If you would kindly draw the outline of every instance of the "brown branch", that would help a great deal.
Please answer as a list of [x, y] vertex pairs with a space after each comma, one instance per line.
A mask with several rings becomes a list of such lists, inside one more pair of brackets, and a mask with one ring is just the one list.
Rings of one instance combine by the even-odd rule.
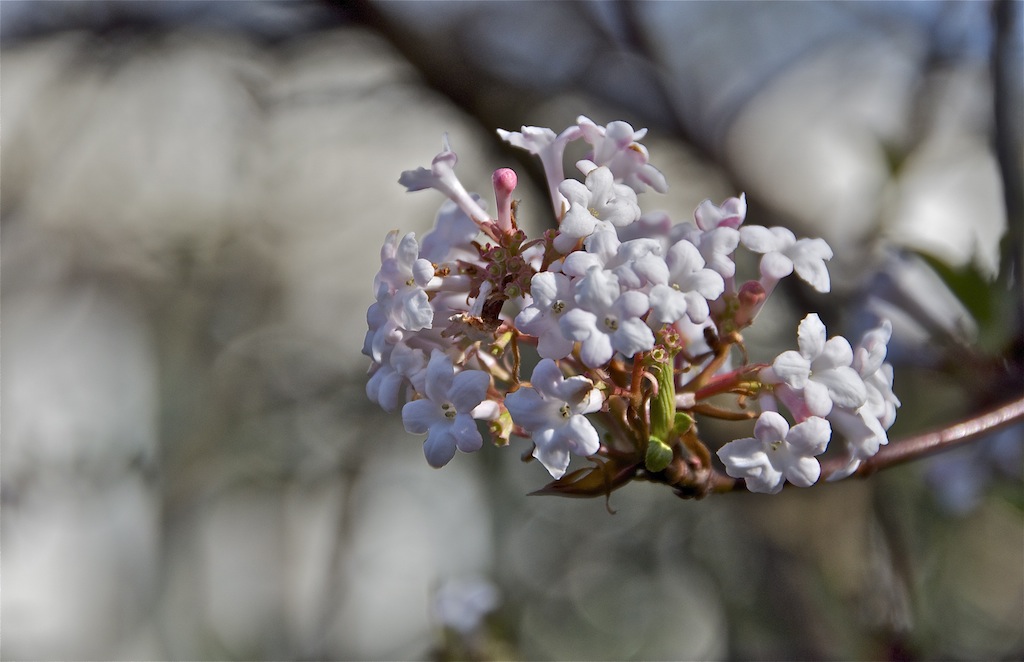
[[[942, 451], [948, 450], [976, 440], [983, 436], [1018, 422], [1024, 421], [1024, 396], [1013, 401], [953, 425], [907, 438], [900, 442], [882, 447], [876, 455], [864, 461], [851, 476], [866, 477], [880, 470], [918, 459]], [[844, 465], [846, 460], [836, 459], [823, 463], [822, 477], [826, 478]]]
[[[1014, 424], [1024, 422], [1024, 396], [1015, 400], [955, 424], [907, 438], [902, 441], [882, 447], [876, 455], [864, 461], [850, 477], [865, 478], [880, 470], [919, 459], [975, 441], [986, 435]], [[742, 490], [745, 485], [743, 479], [735, 479], [716, 471], [712, 475], [708, 487], [711, 492], [722, 493]], [[846, 458], [836, 458], [822, 462], [821, 482], [846, 465]]]

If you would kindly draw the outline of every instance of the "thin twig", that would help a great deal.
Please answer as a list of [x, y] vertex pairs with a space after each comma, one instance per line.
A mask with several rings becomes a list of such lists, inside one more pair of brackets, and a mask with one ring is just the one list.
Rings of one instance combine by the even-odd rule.
[[[876, 455], [864, 461], [852, 475], [859, 477], [866, 477], [880, 470], [911, 461], [976, 440], [980, 437], [1024, 420], [1024, 396], [1011, 402], [956, 424], [941, 429], [920, 434], [883, 447]], [[845, 459], [837, 459], [823, 463], [822, 476], [826, 478], [845, 464]]]

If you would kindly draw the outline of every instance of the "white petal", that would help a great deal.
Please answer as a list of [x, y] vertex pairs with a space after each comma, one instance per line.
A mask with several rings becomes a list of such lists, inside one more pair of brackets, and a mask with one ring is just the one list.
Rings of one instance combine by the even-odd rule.
[[460, 413], [456, 417], [451, 427], [451, 433], [454, 438], [456, 446], [461, 452], [474, 452], [478, 450], [482, 447], [482, 437], [473, 418], [467, 414]]
[[415, 434], [421, 434], [427, 432], [434, 425], [443, 419], [438, 405], [427, 399], [420, 399], [405, 404], [402, 409], [402, 418], [406, 431]]
[[827, 420], [814, 416], [792, 427], [786, 438], [787, 442], [798, 455], [807, 456], [817, 455], [825, 451], [831, 437], [831, 426]]
[[456, 407], [456, 411], [460, 413], [468, 413], [483, 401], [486, 396], [487, 389], [490, 383], [490, 378], [487, 373], [477, 370], [465, 370], [455, 376], [448, 394], [448, 400]]
[[826, 328], [816, 313], [809, 313], [801, 322], [798, 328], [798, 345], [800, 349], [800, 353], [809, 359], [812, 359], [818, 356], [823, 352], [826, 341]]
[[771, 367], [775, 375], [793, 388], [803, 388], [810, 376], [810, 363], [802, 354], [795, 351], [789, 350], [781, 354], [776, 358]]
[[423, 446], [426, 459], [431, 466], [438, 468], [447, 464], [454, 457], [456, 450], [456, 443], [454, 438], [450, 432], [448, 425], [440, 426], [441, 425], [432, 427], [428, 436]]
[[772, 444], [778, 441], [785, 440], [790, 430], [789, 424], [779, 413], [771, 411], [763, 411], [755, 424], [754, 433], [755, 438], [761, 442], [767, 444]]

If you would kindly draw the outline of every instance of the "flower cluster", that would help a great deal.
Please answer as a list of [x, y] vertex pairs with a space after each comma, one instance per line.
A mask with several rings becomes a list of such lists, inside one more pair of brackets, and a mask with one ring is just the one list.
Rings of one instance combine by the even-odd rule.
[[[833, 252], [822, 239], [798, 238], [786, 228], [747, 225], [745, 196], [700, 204], [691, 218], [674, 223], [664, 212], [643, 214], [637, 194], [667, 191], [667, 183], [640, 141], [646, 133], [618, 120], [603, 127], [582, 116], [560, 134], [536, 126], [498, 133], [504, 140], [539, 157], [545, 170], [555, 228], [532, 240], [518, 227], [515, 172], [504, 168], [492, 174], [496, 212], [489, 213], [482, 198], [467, 191], [455, 174], [456, 156], [446, 140], [429, 167], [404, 172], [398, 181], [410, 191], [433, 188], [446, 196], [433, 229], [421, 238], [392, 231], [384, 242], [363, 352], [372, 359], [366, 394], [388, 412], [400, 409], [407, 431], [428, 436], [423, 447], [429, 464], [442, 467], [457, 453], [480, 450], [485, 436], [503, 446], [514, 436], [532, 440], [532, 454], [555, 479], [542, 493], [596, 496], [635, 479], [664, 482], [682, 496], [704, 496], [721, 477], [697, 428], [701, 416], [756, 421], [752, 437], [730, 441], [716, 450], [727, 474], [756, 492], [778, 492], [786, 481], [802, 487], [815, 483], [822, 473], [818, 460], [837, 430], [843, 436], [845, 467], [830, 477], [847, 476], [885, 443], [899, 403], [892, 390], [892, 369], [884, 361], [891, 328], [887, 322], [866, 334], [856, 348], [840, 336], [829, 338], [817, 314], [809, 314], [798, 327], [798, 350], [784, 352], [770, 363], [749, 363], [741, 332], [751, 324], [780, 280], [794, 274], [820, 293], [831, 290], [827, 263]], [[590, 146], [585, 158], [575, 163], [576, 176], [566, 177], [563, 161], [567, 144], [580, 139]], [[736, 253], [743, 249], [758, 258], [758, 274], [744, 281], [737, 278]], [[592, 459], [588, 466], [567, 474], [572, 454]], [[720, 396], [732, 394], [736, 406], [723, 408]]]

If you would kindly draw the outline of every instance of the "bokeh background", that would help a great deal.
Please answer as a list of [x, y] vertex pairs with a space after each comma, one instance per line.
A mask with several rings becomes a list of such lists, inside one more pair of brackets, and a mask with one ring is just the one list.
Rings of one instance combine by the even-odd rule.
[[[431, 192], [406, 194], [396, 182], [400, 171], [428, 164], [448, 131], [466, 186], [487, 195], [491, 170], [509, 165], [520, 171], [521, 218], [535, 231], [549, 225], [539, 165], [501, 144], [493, 129], [536, 125], [562, 129], [582, 113], [601, 123], [620, 118], [650, 129], [646, 143], [672, 189], [640, 203], [686, 220], [700, 201], [747, 193], [750, 221], [826, 238], [834, 248], [832, 295], [821, 296], [795, 282], [777, 292], [748, 339], [759, 361], [794, 345], [798, 319], [817, 310], [832, 332], [855, 336], [883, 315], [895, 321], [890, 354], [903, 406], [891, 440], [952, 422], [1022, 395], [1022, 15], [1020, 2], [352, 2], [6, 2], [0, 3], [0, 145], [2, 149], [2, 464], [0, 654], [5, 659], [591, 659], [1020, 659], [1024, 654], [1024, 497], [1020, 425], [964, 449], [855, 481], [764, 497], [738, 493], [685, 503], [657, 486], [631, 484], [606, 502], [525, 496], [547, 482], [542, 466], [520, 461], [526, 442], [459, 456], [441, 471], [424, 464], [420, 441], [365, 397], [367, 359], [360, 354], [380, 244], [388, 229], [426, 231], [442, 201]], [[726, 426], [715, 435], [745, 435], [746, 429]]]

